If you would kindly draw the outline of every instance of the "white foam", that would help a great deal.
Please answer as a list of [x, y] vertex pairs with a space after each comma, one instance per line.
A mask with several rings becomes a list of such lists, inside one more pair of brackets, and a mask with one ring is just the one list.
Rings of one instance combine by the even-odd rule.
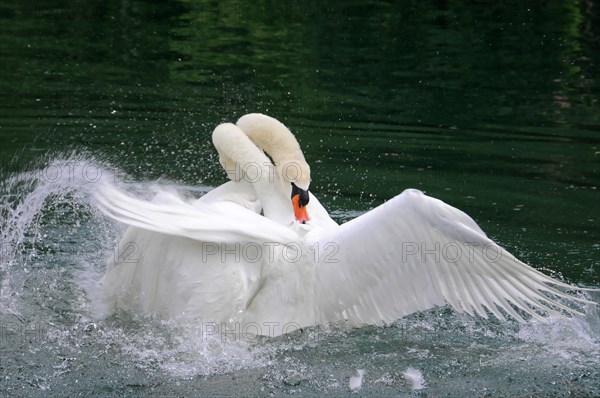
[[355, 376], [351, 376], [349, 380], [349, 387], [351, 391], [355, 391], [361, 388], [365, 371], [364, 369], [357, 369], [357, 373]]
[[425, 383], [424, 378], [421, 372], [417, 369], [411, 368], [413, 367], [408, 367], [403, 373], [404, 379], [411, 384], [411, 388], [414, 390], [419, 390], [425, 388]]

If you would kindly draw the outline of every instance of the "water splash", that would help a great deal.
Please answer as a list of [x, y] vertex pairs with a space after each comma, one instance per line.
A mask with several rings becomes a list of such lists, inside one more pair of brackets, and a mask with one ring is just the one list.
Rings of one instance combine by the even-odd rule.
[[[97, 321], [94, 304], [98, 281], [105, 271], [106, 258], [113, 255], [115, 244], [125, 228], [108, 219], [99, 211], [94, 200], [94, 192], [106, 182], [146, 198], [153, 194], [156, 183], [134, 182], [118, 169], [87, 154], [75, 153], [56, 158], [48, 158], [30, 171], [11, 174], [0, 180], [1, 249], [0, 278], [0, 335], [5, 341], [47, 346], [49, 362], [54, 359], [52, 367], [57, 375], [69, 375], [76, 366], [83, 346], [99, 355], [108, 352], [106, 347], [117, 347], [119, 354], [134, 367], [148, 373], [166, 373], [178, 378], [187, 379], [200, 375], [233, 372], [242, 368], [264, 366], [265, 353], [246, 341], [221, 341], [220, 336], [204, 336], [196, 325], [173, 322], [148, 317], [139, 319], [122, 315], [103, 321]], [[165, 183], [166, 189], [185, 192], [196, 198], [210, 188], [198, 185], [194, 187]], [[49, 374], [40, 379], [36, 374], [31, 385], [49, 388]]]
[[[0, 200], [2, 260], [0, 264], [0, 305], [3, 310], [12, 313], [18, 313], [16, 299], [21, 292], [23, 273], [28, 271], [28, 262], [37, 255], [35, 248], [37, 242], [45, 238], [40, 232], [45, 212], [45, 206], [53, 206], [55, 210], [62, 207], [72, 214], [93, 213], [94, 209], [90, 204], [90, 192], [97, 183], [104, 181], [114, 181], [119, 177], [118, 171], [87, 155], [72, 154], [63, 158], [46, 160], [36, 170], [12, 175], [0, 181]], [[51, 197], [53, 203], [49, 203]]]

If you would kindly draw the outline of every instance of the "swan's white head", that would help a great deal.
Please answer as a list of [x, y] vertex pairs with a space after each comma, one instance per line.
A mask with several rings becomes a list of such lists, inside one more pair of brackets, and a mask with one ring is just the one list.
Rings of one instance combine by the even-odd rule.
[[[294, 215], [297, 221], [304, 223], [309, 220], [306, 206], [309, 201], [310, 168], [307, 163], [297, 141], [292, 133], [282, 123], [271, 117], [256, 113], [243, 116], [237, 121], [237, 126], [227, 123], [218, 126], [213, 133], [213, 142], [220, 156], [220, 161], [232, 181], [239, 181], [245, 179], [255, 184], [274, 184], [278, 191], [286, 197], [291, 199]], [[261, 174], [258, 179], [256, 175], [251, 176], [244, 174], [246, 170], [258, 170]], [[263, 151], [267, 153], [269, 157], [265, 155]]]

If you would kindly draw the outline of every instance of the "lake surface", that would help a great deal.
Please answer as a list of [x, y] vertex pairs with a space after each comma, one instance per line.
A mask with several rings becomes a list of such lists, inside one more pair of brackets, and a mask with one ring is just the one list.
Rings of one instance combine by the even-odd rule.
[[[491, 237], [523, 260], [546, 273], [581, 286], [600, 288], [600, 7], [592, 1], [529, 3], [348, 1], [344, 2], [196, 2], [181, 0], [167, 4], [133, 1], [44, 1], [0, 3], [0, 255], [0, 396], [91, 396], [338, 395], [350, 394], [349, 378], [365, 369], [360, 396], [600, 396], [600, 325], [598, 307], [582, 308], [586, 316], [542, 324], [475, 319], [441, 308], [404, 318], [391, 325], [339, 331], [314, 328], [273, 339], [234, 341], [207, 339], [196, 326], [157, 319], [114, 317], [97, 321], [89, 288], [102, 274], [123, 228], [103, 217], [89, 199], [90, 190], [103, 178], [143, 191], [157, 182], [195, 197], [226, 181], [209, 138], [215, 125], [255, 111], [277, 117], [296, 134], [312, 170], [312, 190], [338, 222], [349, 220], [412, 186], [469, 213]], [[427, 388], [414, 391], [401, 375], [408, 367], [421, 371]], [[588, 292], [587, 298], [600, 304], [599, 292]]]

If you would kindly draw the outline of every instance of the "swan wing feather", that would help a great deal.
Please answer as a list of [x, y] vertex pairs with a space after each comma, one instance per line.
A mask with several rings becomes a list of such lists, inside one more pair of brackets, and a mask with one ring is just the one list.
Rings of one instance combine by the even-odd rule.
[[524, 320], [523, 313], [542, 320], [546, 314], [579, 314], [576, 310], [558, 301], [560, 297], [571, 303], [588, 301], [567, 293], [562, 290], [585, 290], [557, 281], [526, 265], [488, 238], [478, 225], [465, 213], [436, 199], [427, 196], [418, 190], [410, 189], [371, 211], [341, 226], [338, 230], [327, 234], [318, 242], [321, 248], [329, 247], [316, 270], [316, 293], [320, 304], [318, 321], [323, 323], [343, 321], [356, 325], [390, 322], [408, 314], [449, 303], [456, 311], [488, 317], [486, 309], [501, 320], [508, 315], [520, 321]]
[[95, 196], [101, 210], [114, 220], [139, 228], [160, 233], [188, 238], [198, 241], [216, 243], [220, 244], [258, 242], [292, 242], [296, 236], [292, 230], [269, 220], [253, 211], [232, 201], [217, 201], [210, 203], [197, 202], [193, 204], [187, 203], [175, 194], [164, 192], [160, 194], [160, 202], [153, 202], [137, 199], [130, 196], [110, 185], [106, 184], [100, 187]]

